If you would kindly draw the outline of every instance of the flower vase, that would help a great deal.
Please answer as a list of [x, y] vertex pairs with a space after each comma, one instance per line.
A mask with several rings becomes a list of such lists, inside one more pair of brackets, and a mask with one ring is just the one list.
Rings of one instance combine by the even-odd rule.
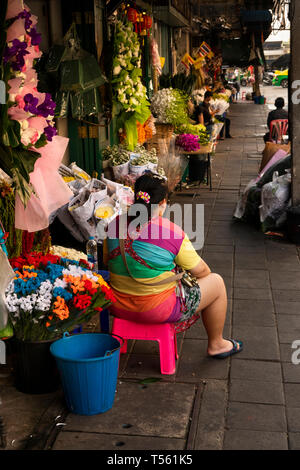
[[24, 393], [33, 394], [38, 394], [49, 393], [57, 390], [60, 385], [60, 376], [54, 359], [50, 352], [50, 345], [59, 338], [49, 340], [37, 341], [24, 341], [13, 337], [11, 346], [13, 371], [14, 370], [15, 385], [18, 390]]

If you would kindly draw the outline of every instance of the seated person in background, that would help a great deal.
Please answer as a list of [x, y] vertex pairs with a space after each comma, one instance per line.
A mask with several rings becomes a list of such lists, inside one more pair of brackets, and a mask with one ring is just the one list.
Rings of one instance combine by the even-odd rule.
[[[187, 236], [181, 228], [163, 217], [167, 203], [167, 187], [164, 179], [154, 174], [146, 174], [137, 179], [135, 186], [135, 203], [140, 205], [145, 220], [139, 215], [139, 224], [135, 231], [130, 223], [134, 220], [129, 218], [125, 224], [125, 238], [127, 232], [127, 240], [124, 240], [126, 263], [124, 263], [120, 247], [120, 216], [109, 225], [104, 247], [104, 255], [108, 262], [108, 269], [110, 273], [110, 284], [116, 300], [109, 308], [113, 316], [144, 324], [159, 323], [176, 323], [176, 331], [183, 331], [191, 326], [201, 315], [208, 337], [207, 355], [220, 359], [241, 351], [243, 347], [242, 342], [223, 339], [223, 331], [227, 308], [227, 298], [226, 289], [223, 279], [217, 274], [212, 273], [207, 264], [200, 258]], [[196, 285], [190, 288], [179, 281], [170, 280], [176, 265], [188, 271], [197, 278]], [[113, 223], [115, 231], [110, 230]], [[165, 279], [166, 283], [158, 284]], [[185, 297], [183, 301], [182, 291]]]
[[217, 114], [218, 110], [214, 112], [211, 111], [210, 106], [210, 102], [212, 99], [213, 93], [209, 91], [207, 91], [204, 96], [204, 101], [197, 106], [195, 108], [194, 119], [196, 122], [206, 126], [208, 132], [211, 132], [212, 128], [213, 122], [212, 118]]
[[[283, 109], [285, 105], [285, 101], [282, 97], [278, 97], [275, 101], [275, 105], [276, 109], [270, 112], [268, 116], [267, 123], [269, 129], [270, 129], [270, 125], [273, 120], [281, 120], [288, 119], [288, 113], [287, 111]], [[270, 131], [265, 134], [264, 139], [265, 144], [266, 142], [270, 141]]]

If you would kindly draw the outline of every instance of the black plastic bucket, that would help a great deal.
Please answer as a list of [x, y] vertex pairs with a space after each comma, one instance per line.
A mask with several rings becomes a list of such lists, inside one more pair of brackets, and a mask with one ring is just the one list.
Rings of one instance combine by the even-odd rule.
[[58, 389], [60, 385], [60, 377], [55, 360], [50, 351], [50, 346], [56, 340], [49, 340], [33, 342], [27, 341], [22, 341], [12, 337], [11, 345], [12, 359], [12, 363], [14, 371], [15, 385], [18, 390], [24, 393], [35, 394], [49, 393]]

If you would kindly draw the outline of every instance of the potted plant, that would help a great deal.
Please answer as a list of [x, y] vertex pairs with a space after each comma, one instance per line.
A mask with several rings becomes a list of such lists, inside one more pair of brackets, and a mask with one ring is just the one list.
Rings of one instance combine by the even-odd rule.
[[16, 387], [21, 391], [27, 393], [43, 393], [55, 390], [59, 384], [59, 379], [54, 360], [49, 351], [51, 343], [61, 337], [65, 331], [70, 332], [78, 325], [88, 321], [99, 311], [108, 306], [114, 299], [110, 288], [100, 275], [92, 271], [89, 263], [83, 260], [76, 261], [49, 254], [31, 253], [25, 256], [12, 259], [11, 264], [15, 272], [15, 277], [9, 284], [6, 290], [5, 299], [14, 333], [13, 344], [13, 359], [16, 383]]

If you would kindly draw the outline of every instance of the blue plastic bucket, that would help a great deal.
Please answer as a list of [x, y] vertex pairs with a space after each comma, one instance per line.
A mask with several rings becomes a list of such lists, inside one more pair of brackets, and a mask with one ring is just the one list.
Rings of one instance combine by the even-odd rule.
[[260, 97], [256, 96], [254, 96], [254, 102], [255, 104], [259, 104], [259, 101]]
[[122, 339], [117, 339], [109, 334], [97, 333], [78, 334], [70, 337], [66, 332], [63, 338], [54, 342], [50, 348], [51, 354], [55, 357], [60, 374], [65, 398], [69, 410], [73, 413], [81, 415], [92, 415], [105, 412], [112, 408], [116, 390], [119, 362], [120, 350]]

